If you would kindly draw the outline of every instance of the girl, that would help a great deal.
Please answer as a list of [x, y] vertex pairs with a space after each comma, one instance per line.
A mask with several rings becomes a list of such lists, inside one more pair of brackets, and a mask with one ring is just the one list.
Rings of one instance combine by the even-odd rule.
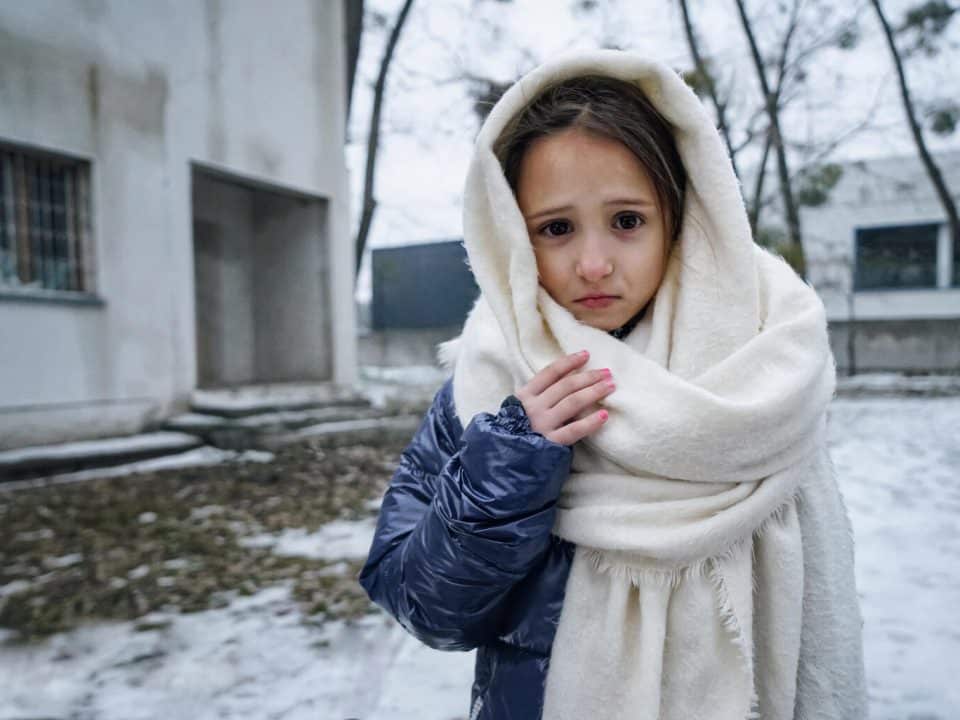
[[361, 583], [406, 629], [433, 648], [477, 651], [470, 720], [625, 718], [635, 719], [858, 718], [866, 716], [860, 614], [854, 582], [852, 536], [825, 444], [826, 409], [836, 385], [822, 302], [785, 262], [754, 245], [735, 178], [714, 125], [695, 96], [669, 67], [624, 52], [600, 51], [547, 62], [517, 82], [495, 106], [479, 133], [464, 196], [464, 241], [481, 293], [458, 339], [440, 349], [454, 376], [440, 390], [390, 483]]

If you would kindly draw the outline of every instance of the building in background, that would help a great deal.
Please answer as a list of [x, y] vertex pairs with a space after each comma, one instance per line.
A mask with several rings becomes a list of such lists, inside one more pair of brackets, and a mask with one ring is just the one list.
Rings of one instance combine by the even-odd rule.
[[353, 269], [344, 150], [347, 81], [343, 4], [324, 0], [292, 0], [275, 6], [256, 2], [70, 2], [35, 0], [0, 6], [0, 448], [133, 432], [182, 408], [195, 388], [292, 381], [353, 382], [356, 370]]
[[470, 269], [462, 239], [451, 240], [403, 246], [374, 248], [371, 252], [372, 284], [372, 303], [368, 306], [360, 305], [361, 325], [359, 339], [359, 352], [362, 365], [389, 367], [416, 365], [427, 366], [437, 364], [436, 344], [459, 335], [467, 315], [480, 293]]
[[[824, 206], [803, 209], [802, 222], [809, 280], [822, 296], [826, 307], [838, 367], [857, 371], [960, 372], [960, 248], [954, 247], [943, 208], [918, 157], [907, 156], [845, 163], [840, 180]], [[935, 157], [947, 184], [960, 203], [960, 151], [940, 153]]]

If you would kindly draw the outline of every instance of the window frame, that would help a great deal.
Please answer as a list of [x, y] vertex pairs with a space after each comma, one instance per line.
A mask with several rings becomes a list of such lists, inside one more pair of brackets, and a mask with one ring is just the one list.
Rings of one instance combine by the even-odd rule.
[[[98, 293], [94, 212], [94, 168], [91, 158], [0, 138], [0, 188], [0, 224], [0, 251], [7, 250], [7, 262], [14, 262], [12, 273], [0, 267], [0, 300], [56, 302], [85, 305], [104, 304]], [[50, 278], [68, 278], [66, 283], [53, 283]], [[34, 251], [38, 245], [42, 248], [38, 258]], [[26, 231], [19, 229], [25, 220]], [[27, 260], [20, 256], [25, 249]]]

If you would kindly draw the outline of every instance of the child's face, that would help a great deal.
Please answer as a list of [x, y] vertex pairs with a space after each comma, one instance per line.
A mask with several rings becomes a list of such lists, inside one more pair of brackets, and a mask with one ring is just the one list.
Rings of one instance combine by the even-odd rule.
[[536, 257], [540, 282], [552, 298], [585, 324], [607, 331], [620, 327], [648, 303], [661, 283], [665, 267], [666, 235], [653, 184], [638, 158], [622, 143], [574, 128], [535, 140], [525, 152], [518, 174], [517, 198]]

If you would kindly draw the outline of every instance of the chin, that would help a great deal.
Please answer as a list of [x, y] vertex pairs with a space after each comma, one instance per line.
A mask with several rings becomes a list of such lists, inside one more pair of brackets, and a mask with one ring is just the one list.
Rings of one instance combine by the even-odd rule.
[[574, 314], [575, 318], [581, 323], [600, 330], [606, 331], [610, 331], [620, 327], [628, 321], [629, 317], [625, 319], [615, 318], [607, 318], [595, 316], [580, 316]]

